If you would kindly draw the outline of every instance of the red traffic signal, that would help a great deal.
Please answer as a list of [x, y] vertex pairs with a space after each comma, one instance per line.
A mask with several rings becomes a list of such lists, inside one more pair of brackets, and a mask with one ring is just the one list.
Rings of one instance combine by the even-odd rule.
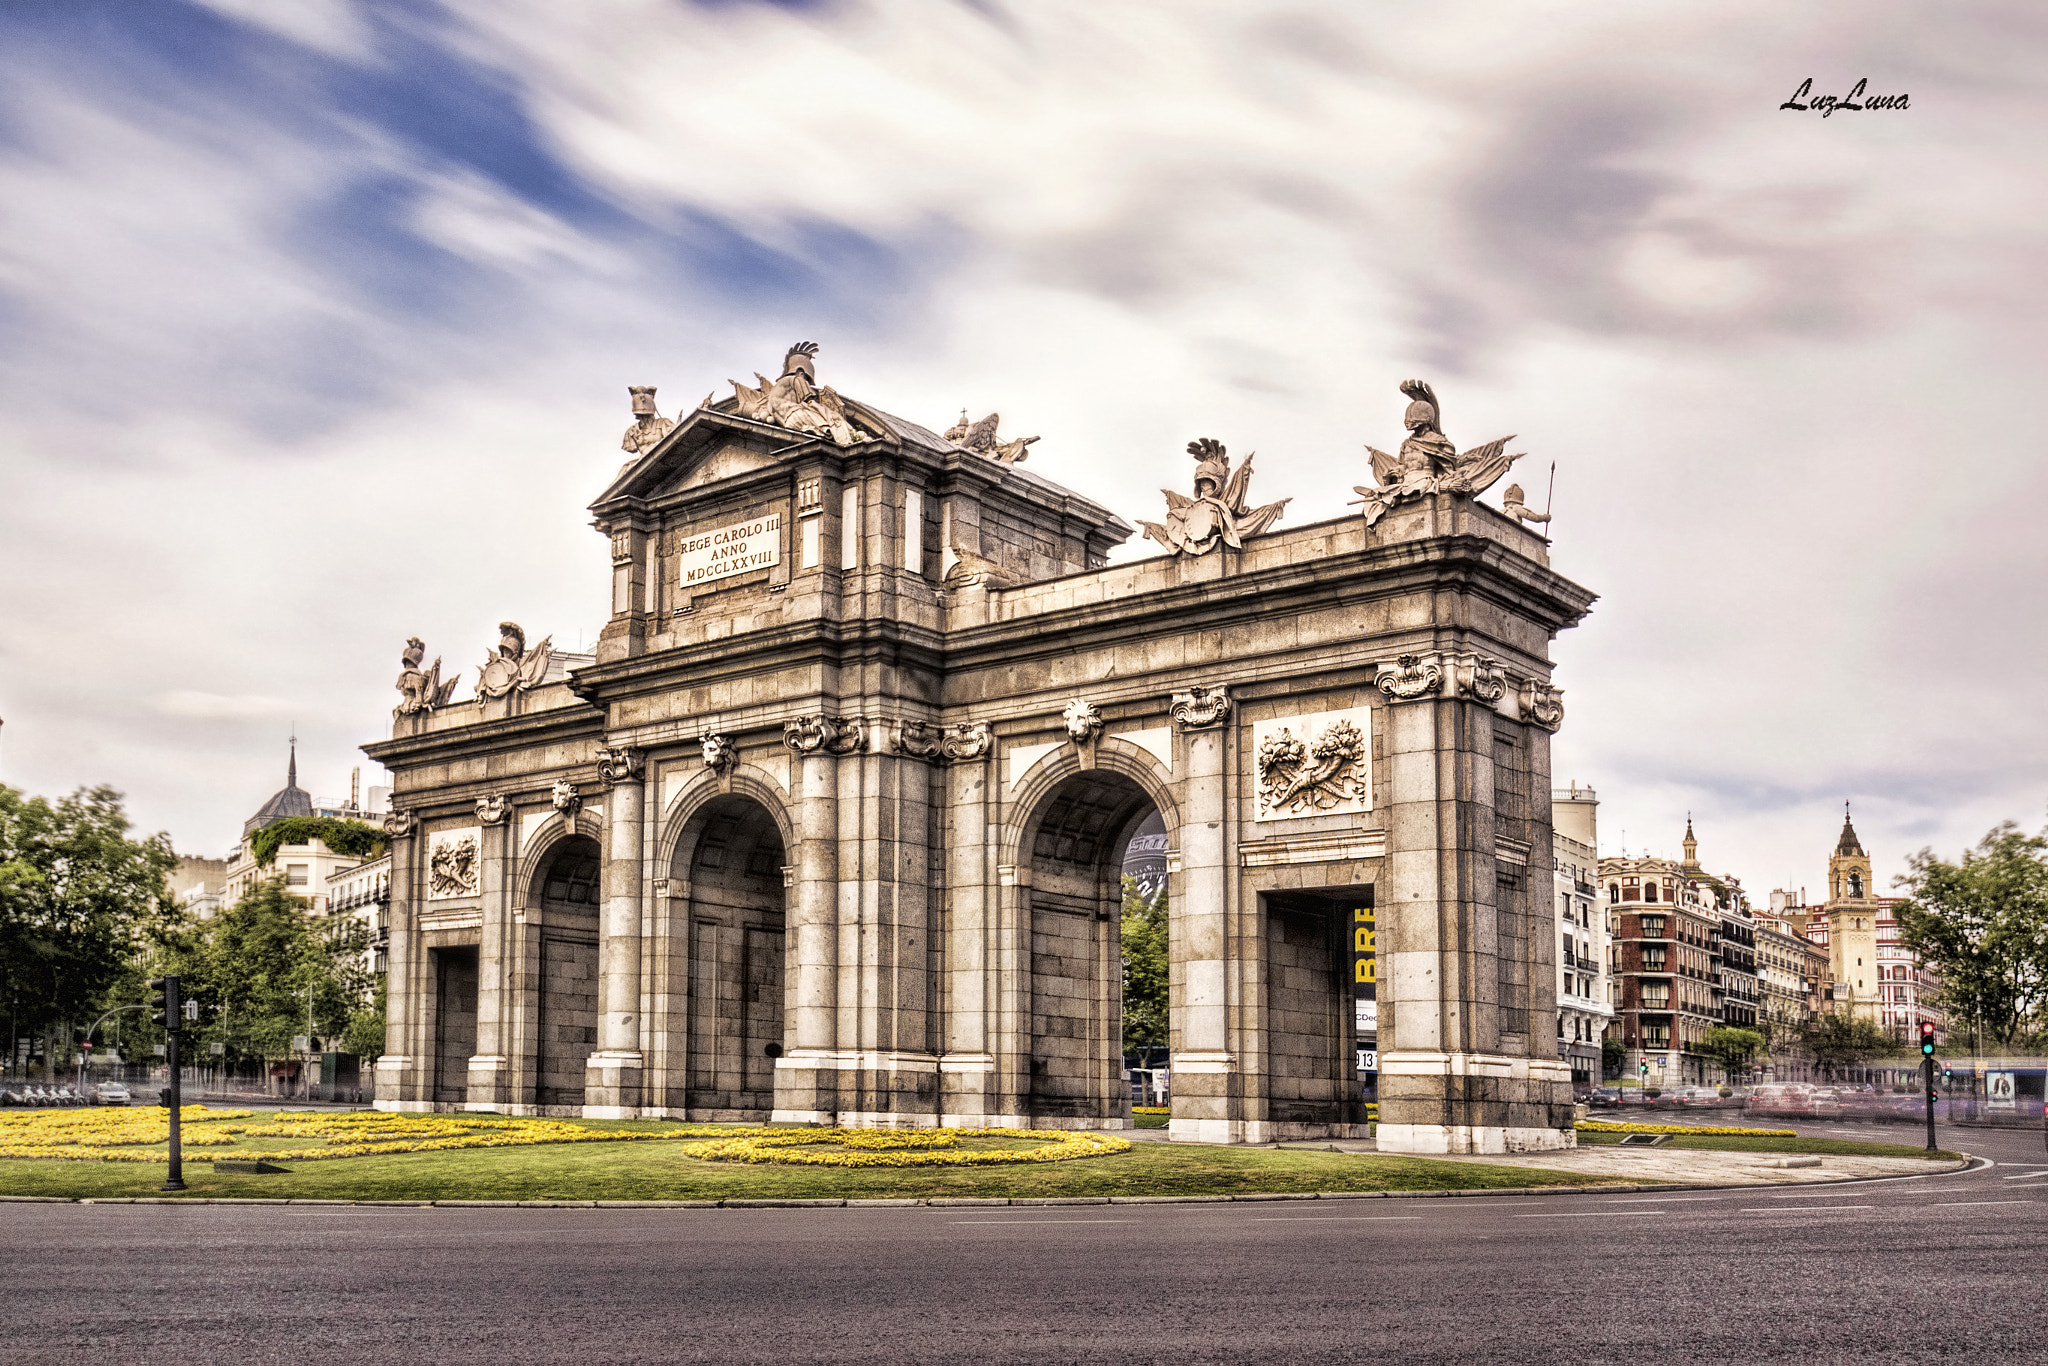
[[1924, 1020], [1919, 1023], [1919, 1033], [1921, 1044], [1921, 1051], [1924, 1056], [1932, 1056], [1935, 1050], [1935, 1043], [1936, 1027], [1933, 1022]]

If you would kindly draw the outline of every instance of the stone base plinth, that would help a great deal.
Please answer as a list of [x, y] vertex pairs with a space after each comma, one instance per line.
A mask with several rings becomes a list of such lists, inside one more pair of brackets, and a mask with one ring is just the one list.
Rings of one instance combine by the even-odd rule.
[[509, 1100], [508, 1084], [509, 1059], [502, 1055], [473, 1055], [469, 1061], [467, 1072], [466, 1102], [463, 1108], [467, 1110], [496, 1110]]
[[586, 1064], [583, 1117], [612, 1119], [637, 1118], [640, 1113], [644, 1072], [644, 1058], [639, 1052], [603, 1051], [591, 1055]]
[[1400, 1050], [1381, 1053], [1378, 1143], [1380, 1151], [1430, 1153], [1500, 1153], [1556, 1150], [1576, 1146], [1569, 1067], [1562, 1061], [1467, 1053]]

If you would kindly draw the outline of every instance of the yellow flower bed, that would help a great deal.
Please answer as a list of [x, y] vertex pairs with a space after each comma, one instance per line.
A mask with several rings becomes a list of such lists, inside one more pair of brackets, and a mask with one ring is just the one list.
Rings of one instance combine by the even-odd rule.
[[1796, 1131], [1785, 1129], [1772, 1129], [1682, 1125], [1663, 1125], [1586, 1120], [1576, 1123], [1578, 1131], [1606, 1133], [1654, 1133], [1702, 1136], [1745, 1136], [1798, 1137]]
[[[902, 1131], [830, 1129], [810, 1130], [773, 1130], [684, 1146], [684, 1155], [703, 1160], [861, 1168], [896, 1167], [982, 1166], [1043, 1163], [1094, 1157], [1129, 1151], [1130, 1141], [1105, 1134], [1079, 1131], [1045, 1131], [1001, 1128], [969, 1128]], [[960, 1140], [972, 1138], [1040, 1139], [1040, 1146], [1027, 1149], [961, 1149]], [[806, 1152], [799, 1149], [832, 1143], [854, 1151]], [[880, 1132], [894, 1140], [885, 1151], [868, 1137]]]
[[[195, 1104], [181, 1109], [182, 1146], [208, 1150], [195, 1160], [246, 1159], [307, 1161], [379, 1155], [551, 1144], [699, 1140], [716, 1135], [714, 1142], [690, 1142], [683, 1154], [714, 1161], [785, 1162], [832, 1166], [965, 1166], [1056, 1161], [1126, 1151], [1128, 1141], [1097, 1134], [1006, 1129], [756, 1129], [735, 1134], [727, 1127], [688, 1126], [662, 1130], [598, 1130], [564, 1120], [473, 1114], [358, 1112], [278, 1112], [252, 1124], [250, 1110], [213, 1110]], [[0, 1113], [0, 1158], [167, 1163], [168, 1113], [153, 1107]], [[961, 1139], [981, 1137], [1040, 1139], [1041, 1146], [1023, 1150], [962, 1150]], [[791, 1149], [829, 1143], [845, 1151], [799, 1154]], [[265, 1148], [244, 1146], [248, 1139], [283, 1139], [289, 1146]]]
[[1134, 1106], [1131, 1111], [1135, 1115], [1170, 1115], [1170, 1106]]
[[[697, 1138], [725, 1130], [694, 1127], [660, 1131], [595, 1130], [558, 1120], [459, 1114], [397, 1114], [381, 1112], [280, 1112], [256, 1124], [240, 1123], [254, 1116], [250, 1110], [212, 1110], [194, 1104], [181, 1109], [182, 1146], [210, 1149], [202, 1159], [316, 1160], [399, 1153], [563, 1143], [616, 1142]], [[0, 1114], [0, 1158], [57, 1159], [165, 1163], [169, 1154], [154, 1147], [168, 1142], [168, 1116], [162, 1109], [58, 1110]], [[239, 1146], [249, 1138], [279, 1138], [316, 1146], [258, 1148]]]

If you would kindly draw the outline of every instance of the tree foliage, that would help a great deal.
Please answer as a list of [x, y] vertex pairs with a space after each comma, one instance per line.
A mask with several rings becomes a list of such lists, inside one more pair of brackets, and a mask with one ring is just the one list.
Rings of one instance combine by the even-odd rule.
[[288, 1056], [294, 1035], [348, 1036], [359, 1017], [382, 1010], [372, 999], [372, 978], [362, 963], [368, 930], [352, 917], [315, 917], [304, 899], [291, 894], [280, 876], [254, 884], [233, 906], [165, 944], [168, 968], [181, 976], [185, 995], [202, 1003], [202, 1024], [196, 1032], [199, 1043], [221, 1042], [231, 1055]]
[[388, 844], [388, 837], [380, 830], [363, 822], [333, 817], [292, 817], [277, 821], [249, 835], [249, 851], [259, 867], [271, 867], [283, 846], [319, 841], [336, 854], [366, 860], [381, 854]]
[[1766, 1036], [1758, 1030], [1744, 1027], [1721, 1025], [1708, 1030], [1696, 1044], [1696, 1051], [1718, 1062], [1729, 1072], [1747, 1071], [1757, 1054], [1767, 1047]]
[[0, 1005], [21, 1032], [30, 1033], [64, 1021], [82, 1021], [138, 950], [147, 926], [174, 913], [166, 878], [178, 861], [165, 834], [131, 840], [120, 794], [107, 787], [84, 788], [54, 803], [0, 785], [0, 978]]
[[1123, 898], [1120, 922], [1122, 954], [1123, 1041], [1125, 1050], [1169, 1046], [1168, 991], [1168, 926], [1167, 897], [1163, 887], [1155, 897], [1148, 899], [1131, 876], [1123, 877]]
[[1804, 1028], [1803, 1041], [1818, 1065], [1829, 1071], [1863, 1066], [1876, 1059], [1892, 1056], [1902, 1051], [1904, 1046], [1869, 1018], [1841, 1013], [1826, 1013], [1814, 1017]]
[[1925, 848], [1910, 859], [1908, 874], [1899, 880], [1908, 897], [1894, 908], [1904, 945], [1940, 976], [1939, 996], [1952, 1032], [1968, 1031], [2003, 1050], [2011, 1047], [2041, 1013], [2048, 990], [2048, 838], [2024, 835], [2009, 821], [1996, 827], [1957, 863], [1942, 861]]

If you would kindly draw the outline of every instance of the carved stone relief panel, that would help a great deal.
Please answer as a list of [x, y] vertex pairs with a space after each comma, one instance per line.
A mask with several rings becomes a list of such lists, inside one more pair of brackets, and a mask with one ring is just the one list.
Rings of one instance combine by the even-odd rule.
[[1372, 713], [1369, 706], [1261, 720], [1252, 726], [1252, 752], [1256, 806], [1254, 819], [1261, 822], [1370, 811], [1372, 807], [1371, 775]]
[[480, 883], [481, 841], [480, 826], [434, 832], [428, 839], [428, 900], [439, 900], [473, 896], [478, 893]]

